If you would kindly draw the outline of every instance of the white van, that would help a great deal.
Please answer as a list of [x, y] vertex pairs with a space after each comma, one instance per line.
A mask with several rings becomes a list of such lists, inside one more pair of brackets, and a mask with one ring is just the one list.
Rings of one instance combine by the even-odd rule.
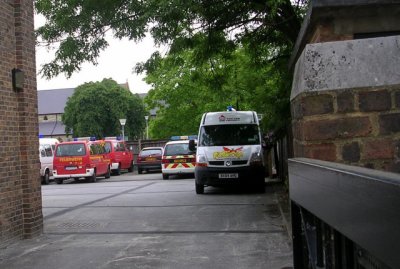
[[[211, 112], [203, 114], [199, 130], [197, 146], [195, 174], [195, 181], [196, 193], [200, 194], [204, 193], [204, 186], [221, 186], [240, 183], [245, 184], [253, 184], [257, 186], [262, 193], [265, 189], [265, 171], [262, 144], [262, 140], [257, 113], [252, 111], [226, 111], [224, 112]], [[194, 141], [190, 140], [190, 149], [194, 148]]]
[[39, 153], [41, 166], [40, 170], [40, 174], [42, 181], [43, 184], [48, 184], [53, 173], [53, 159], [54, 155], [55, 145], [59, 143], [58, 139], [52, 138], [39, 138]]

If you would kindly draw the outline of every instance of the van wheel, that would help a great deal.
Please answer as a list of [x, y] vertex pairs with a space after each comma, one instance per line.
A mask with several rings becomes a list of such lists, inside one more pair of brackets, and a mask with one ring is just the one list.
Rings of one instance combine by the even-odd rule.
[[169, 177], [169, 175], [167, 174], [162, 174], [163, 180], [167, 180]]
[[90, 178], [89, 176], [89, 182], [93, 183], [97, 181], [96, 172], [95, 170], [93, 174]]
[[55, 180], [57, 184], [62, 184], [63, 183], [63, 179], [59, 179], [61, 178]]
[[265, 181], [264, 177], [261, 177], [258, 182], [257, 185], [257, 191], [260, 193], [265, 193]]
[[46, 185], [49, 184], [49, 178], [50, 180], [49, 172], [50, 171], [46, 170], [44, 176], [42, 178], [42, 183]]
[[108, 166], [107, 173], [105, 175], [105, 179], [106, 179], [110, 178], [111, 174], [110, 166]]
[[117, 175], [121, 175], [121, 164], [118, 164], [118, 166], [116, 170], [115, 171], [116, 176]]
[[197, 194], [203, 194], [204, 192], [204, 185], [202, 184], [195, 183], [196, 193]]
[[133, 164], [132, 162], [129, 168], [128, 167], [128, 172], [133, 172], [134, 168]]

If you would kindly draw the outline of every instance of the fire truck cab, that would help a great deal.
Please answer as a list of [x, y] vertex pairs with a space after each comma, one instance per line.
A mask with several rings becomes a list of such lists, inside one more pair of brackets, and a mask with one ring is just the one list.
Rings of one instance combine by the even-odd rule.
[[117, 138], [108, 138], [106, 137], [104, 141], [107, 154], [110, 161], [111, 168], [111, 172], [116, 175], [120, 175], [122, 169], [126, 169], [130, 172], [133, 172], [133, 153], [128, 147], [125, 141], [121, 140]]
[[83, 177], [91, 182], [96, 182], [98, 176], [105, 176], [105, 178], [109, 178], [111, 173], [110, 160], [107, 156], [107, 154], [104, 141], [92, 141], [82, 140], [78, 141], [64, 142], [57, 145], [55, 149], [55, 154], [53, 164], [53, 176], [57, 184], [62, 184], [64, 179], [74, 178], [76, 181]]

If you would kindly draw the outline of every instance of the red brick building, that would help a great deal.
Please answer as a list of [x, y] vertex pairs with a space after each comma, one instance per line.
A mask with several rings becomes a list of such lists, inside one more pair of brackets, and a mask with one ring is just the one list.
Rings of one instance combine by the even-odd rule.
[[294, 70], [294, 79], [291, 96], [292, 118], [294, 141], [294, 157], [303, 157], [347, 164], [392, 172], [400, 174], [400, 78], [398, 67], [400, 63], [399, 52], [400, 32], [400, 1], [378, 1], [358, 0], [350, 1], [321, 0], [313, 2], [297, 41], [291, 62]]
[[[40, 234], [43, 226], [41, 192], [41, 185], [39, 175], [37, 101], [35, 60], [35, 44], [33, 14], [33, 1], [27, 0], [2, 0], [0, 4], [0, 31], [1, 35], [0, 42], [0, 122], [0, 245], [5, 245], [17, 240], [34, 236]], [[15, 77], [16, 84], [12, 82]]]

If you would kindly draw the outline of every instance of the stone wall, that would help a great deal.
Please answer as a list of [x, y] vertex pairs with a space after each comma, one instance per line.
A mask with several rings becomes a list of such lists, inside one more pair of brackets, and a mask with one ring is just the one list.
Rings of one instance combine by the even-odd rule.
[[400, 173], [400, 74], [397, 69], [400, 64], [400, 36], [320, 43], [307, 45], [296, 64], [295, 75], [291, 98], [294, 140], [294, 157], [305, 157], [344, 163]]
[[[0, 2], [0, 96], [0, 183], [0, 246], [19, 239], [28, 238], [40, 234], [42, 230], [41, 185], [39, 175], [38, 136], [37, 103], [35, 58], [35, 42], [33, 22], [33, 2], [28, 0], [6, 0]], [[12, 68], [18, 68], [24, 72], [24, 82], [22, 91], [14, 91], [12, 85]]]

